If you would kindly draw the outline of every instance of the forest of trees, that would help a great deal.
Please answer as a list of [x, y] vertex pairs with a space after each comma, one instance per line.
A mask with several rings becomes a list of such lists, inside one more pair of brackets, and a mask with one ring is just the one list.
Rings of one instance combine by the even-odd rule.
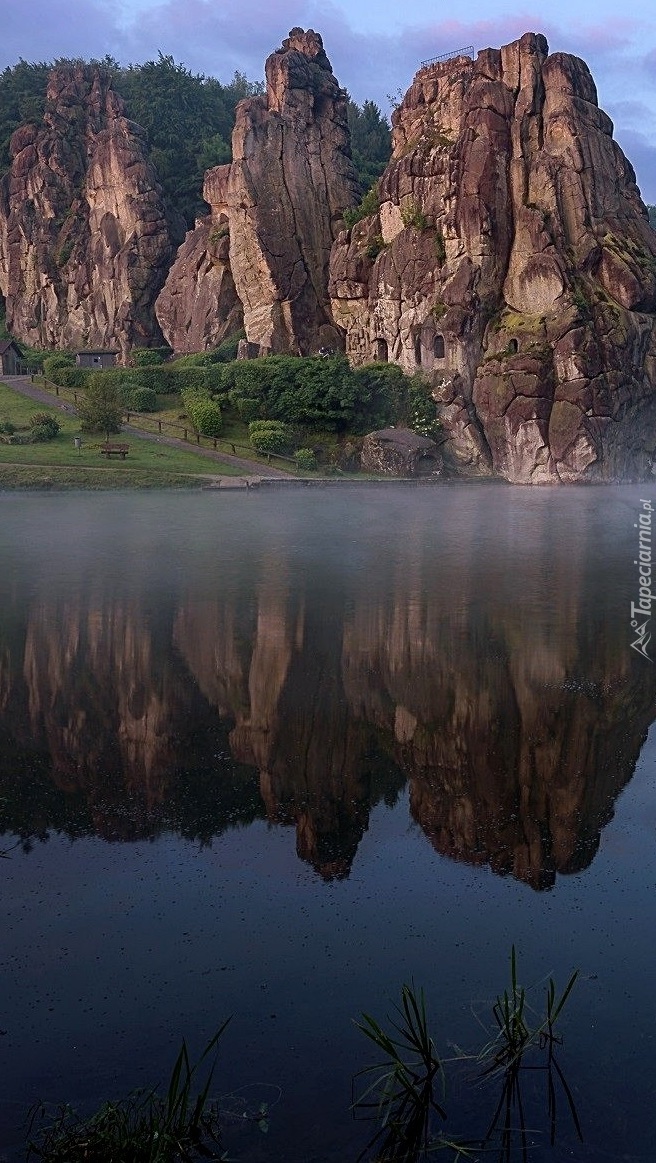
[[[202, 197], [203, 176], [207, 169], [231, 160], [231, 138], [237, 102], [263, 91], [263, 82], [253, 82], [237, 71], [229, 84], [190, 71], [171, 57], [160, 54], [158, 59], [123, 68], [111, 57], [88, 62], [110, 71], [115, 89], [125, 100], [128, 116], [147, 131], [150, 155], [170, 206], [182, 215], [189, 228], [196, 217], [208, 212]], [[48, 75], [52, 68], [70, 62], [59, 60], [49, 63], [30, 63], [23, 60], [0, 74], [0, 176], [9, 168], [9, 140], [15, 129], [26, 122], [40, 121], [43, 115]], [[363, 193], [384, 170], [391, 151], [390, 127], [374, 102], [365, 101], [362, 107], [349, 99], [348, 113], [354, 159]]]

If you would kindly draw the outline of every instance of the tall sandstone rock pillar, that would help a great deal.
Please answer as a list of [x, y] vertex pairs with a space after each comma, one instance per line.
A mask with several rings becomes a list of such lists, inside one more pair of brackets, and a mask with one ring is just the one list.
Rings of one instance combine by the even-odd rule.
[[[346, 94], [338, 85], [318, 33], [295, 28], [266, 62], [266, 93], [240, 102], [232, 138], [233, 162], [207, 172], [203, 193], [211, 208], [211, 217], [191, 232], [158, 302], [157, 313], [168, 341], [178, 350], [190, 350], [200, 337], [204, 346], [224, 338], [229, 300], [219, 301], [219, 290], [233, 280], [237, 299], [242, 305], [244, 327], [251, 352], [310, 354], [322, 347], [343, 347], [343, 337], [332, 321], [328, 293], [328, 270], [331, 249], [345, 211], [359, 200], [358, 184], [350, 153]], [[189, 289], [188, 271], [207, 271], [216, 287], [202, 302]], [[225, 269], [226, 255], [218, 263], [208, 252], [208, 239], [229, 234], [229, 281]], [[212, 295], [217, 305], [212, 319]]]
[[119, 346], [125, 354], [131, 346], [162, 341], [153, 305], [176, 249], [171, 235], [181, 235], [180, 225], [169, 222], [155, 173], [148, 161], [144, 132], [126, 117], [122, 99], [112, 90], [110, 72], [94, 66], [64, 65], [53, 70], [49, 80], [43, 124], [28, 124], [15, 131], [11, 143], [11, 167], [0, 188], [0, 290], [6, 299], [8, 325], [16, 337], [38, 347]]
[[520, 483], [648, 478], [656, 462], [656, 235], [650, 228], [632, 168], [612, 136], [612, 123], [598, 105], [594, 83], [585, 63], [569, 54], [549, 54], [545, 37], [530, 33], [498, 50], [486, 49], [474, 60], [463, 56], [422, 67], [393, 118], [393, 157], [379, 184], [379, 210], [338, 237], [331, 259], [330, 290], [334, 319], [345, 331], [347, 353], [354, 364], [385, 358], [430, 377], [446, 435], [445, 453], [458, 472], [495, 475]]

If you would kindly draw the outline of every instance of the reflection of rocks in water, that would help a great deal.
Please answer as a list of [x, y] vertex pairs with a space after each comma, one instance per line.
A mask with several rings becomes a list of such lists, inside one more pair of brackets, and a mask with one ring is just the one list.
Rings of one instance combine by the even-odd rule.
[[[327, 879], [347, 876], [376, 801], [393, 802], [405, 778], [409, 778], [411, 814], [440, 853], [543, 887], [590, 864], [620, 788], [629, 780], [654, 711], [656, 672], [631, 652], [614, 594], [622, 592], [622, 566], [604, 527], [605, 513], [570, 537], [566, 554], [557, 551], [563, 520], [544, 501], [498, 506], [494, 529], [484, 506], [471, 502], [482, 493], [441, 490], [439, 519], [449, 531], [448, 552], [440, 553], [439, 531], [428, 536], [426, 519], [406, 505], [402, 537], [391, 537], [382, 556], [375, 536], [358, 543], [354, 564], [337, 552], [318, 555], [310, 570], [299, 550], [303, 535], [285, 541], [283, 516], [266, 531], [246, 567], [218, 574], [197, 591], [150, 600], [147, 584], [119, 598], [99, 588], [34, 599], [0, 635], [0, 776], [8, 829], [13, 810], [23, 837], [51, 826], [121, 838], [152, 835], [166, 827], [206, 842], [229, 826], [259, 817], [296, 828], [297, 853]], [[77, 815], [45, 791], [47, 780], [78, 804]], [[41, 800], [30, 799], [30, 772], [38, 772]]]
[[[150, 836], [168, 826], [207, 841], [222, 829], [220, 808], [230, 812], [233, 822], [260, 814], [246, 785], [254, 783], [255, 773], [246, 776], [229, 757], [216, 761], [227, 752], [227, 730], [190, 679], [171, 647], [171, 628], [155, 627], [140, 603], [72, 596], [64, 602], [36, 601], [28, 613], [22, 651], [13, 650], [11, 666], [0, 660], [0, 689], [5, 690], [5, 733], [0, 755], [13, 756], [14, 770], [6, 769], [14, 801], [17, 782], [22, 782], [22, 799], [32, 803], [35, 778], [56, 819], [68, 819], [68, 815], [43, 788], [45, 770], [56, 787], [78, 804], [77, 822], [83, 833], [90, 830], [112, 841]], [[194, 797], [182, 785], [183, 775], [195, 777]], [[245, 812], [235, 802], [235, 783], [242, 789]], [[211, 801], [206, 784], [208, 771], [214, 775]], [[24, 818], [18, 832], [26, 836], [28, 828]], [[39, 821], [39, 807], [34, 803], [33, 821]], [[208, 806], [214, 817], [208, 827]], [[77, 831], [72, 818], [69, 830]], [[35, 834], [44, 833], [37, 823]], [[6, 713], [11, 702], [13, 714]]]
[[[284, 582], [284, 562], [267, 561], [260, 586], [250, 659], [241, 652], [238, 617], [234, 609], [220, 604], [204, 607], [202, 626], [196, 610], [182, 610], [176, 621], [176, 644], [202, 688], [225, 712], [230, 709], [236, 721], [229, 738], [233, 754], [243, 764], [254, 765], [260, 770], [260, 791], [270, 821], [296, 827], [298, 856], [310, 863], [325, 880], [347, 876], [361, 838], [367, 827], [370, 809], [382, 794], [395, 794], [403, 782], [399, 772], [390, 772], [390, 762], [373, 763], [372, 754], [377, 736], [370, 726], [354, 720], [344, 694], [340, 672], [340, 612], [321, 605], [308, 607], [302, 595], [293, 594]], [[234, 663], [239, 656], [248, 668], [239, 675]], [[208, 625], [217, 629], [216, 638], [208, 634]], [[228, 690], [234, 692], [231, 708], [227, 700]]]
[[[551, 887], [557, 873], [577, 872], [591, 862], [617, 796], [631, 776], [655, 710], [656, 676], [629, 655], [625, 624], [609, 612], [609, 587], [591, 587], [585, 572], [592, 560], [597, 531], [592, 529], [588, 545], [582, 538], [567, 557], [549, 561], [550, 545], [524, 562], [518, 578], [483, 559], [463, 537], [461, 559], [451, 551], [439, 578], [422, 571], [420, 554], [415, 574], [398, 575], [391, 600], [358, 602], [345, 630], [344, 664], [348, 696], [363, 714], [394, 731], [394, 757], [410, 780], [411, 813], [438, 851], [451, 858], [490, 866], [496, 873], [513, 875], [537, 888]], [[545, 597], [528, 610], [522, 590]], [[557, 606], [547, 600], [549, 587], [559, 595]]]

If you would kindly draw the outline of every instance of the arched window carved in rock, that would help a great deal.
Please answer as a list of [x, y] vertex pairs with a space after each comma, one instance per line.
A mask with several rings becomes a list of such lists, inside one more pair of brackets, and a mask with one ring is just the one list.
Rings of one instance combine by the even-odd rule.
[[421, 365], [422, 361], [422, 354], [421, 335], [417, 333], [414, 340], [414, 350], [415, 360], [418, 365]]
[[518, 352], [519, 348], [518, 340], [515, 338], [511, 338], [508, 344], [508, 349], [509, 354], [515, 354]]
[[383, 338], [377, 338], [375, 342], [375, 356], [376, 362], [388, 362], [388, 342]]
[[438, 333], [434, 335], [433, 344], [433, 357], [440, 360], [445, 358], [445, 343], [443, 335]]

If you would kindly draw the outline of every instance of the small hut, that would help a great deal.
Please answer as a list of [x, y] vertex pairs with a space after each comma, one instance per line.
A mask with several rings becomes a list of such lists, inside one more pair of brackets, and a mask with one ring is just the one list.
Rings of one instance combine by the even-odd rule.
[[10, 376], [25, 374], [27, 370], [25, 363], [25, 356], [18, 344], [14, 339], [0, 340], [0, 374]]
[[116, 366], [117, 359], [120, 354], [119, 350], [107, 349], [95, 349], [93, 350], [81, 350], [76, 353], [76, 365], [79, 367], [97, 370]]

